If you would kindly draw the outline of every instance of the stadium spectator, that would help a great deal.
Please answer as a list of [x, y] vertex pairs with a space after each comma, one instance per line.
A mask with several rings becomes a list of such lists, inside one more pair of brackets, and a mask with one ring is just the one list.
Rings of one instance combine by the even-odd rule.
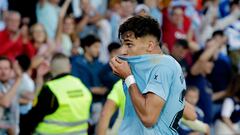
[[144, 0], [144, 4], [146, 4], [146, 5], [149, 9], [149, 15], [156, 19], [158, 22], [160, 26], [162, 26], [163, 20], [163, 16], [158, 6], [159, 0]]
[[66, 16], [67, 8], [69, 7], [71, 0], [66, 0], [62, 6], [62, 7], [59, 14], [58, 20], [58, 24], [56, 34], [55, 40], [56, 42], [56, 51], [60, 51], [61, 52], [67, 56], [69, 57], [71, 56], [71, 52], [73, 44], [69, 35], [64, 33], [63, 32], [64, 17]]
[[63, 33], [68, 35], [70, 37], [72, 44], [71, 56], [72, 55], [78, 55], [83, 53], [83, 51], [80, 45], [80, 40], [77, 34], [76, 27], [77, 23], [76, 25], [74, 18], [70, 15], [69, 15], [64, 18], [63, 29]]
[[[108, 44], [110, 44], [112, 39], [111, 38], [111, 34], [112, 30], [110, 26], [110, 23], [99, 13], [95, 2], [88, 0], [81, 0], [81, 4], [80, 5], [83, 13], [81, 17], [81, 21], [77, 28], [78, 31], [81, 38], [83, 38], [90, 34], [96, 34], [99, 38], [101, 41], [100, 53], [99, 58], [101, 62], [105, 63], [108, 61], [109, 57], [107, 52], [107, 48]], [[103, 1], [97, 1], [100, 3], [105, 1], [105, 0]]]
[[55, 49], [55, 45], [53, 41], [50, 41], [44, 28], [42, 24], [36, 23], [38, 24], [34, 24], [30, 29], [30, 35], [32, 39], [31, 40], [32, 43], [34, 48], [35, 56], [37, 56], [45, 58], [50, 60]]
[[[231, 2], [232, 4], [231, 8], [232, 7], [230, 15], [227, 16], [223, 18], [219, 19], [217, 19], [218, 17], [218, 5], [213, 2], [209, 4], [206, 13], [203, 17], [202, 23], [200, 28], [199, 31], [200, 31], [199, 35], [200, 41], [200, 45], [204, 46], [206, 44], [204, 44], [207, 40], [207, 39], [211, 38], [212, 35], [214, 31], [219, 30], [223, 30], [227, 28], [232, 24], [237, 21], [240, 17], [240, 12], [239, 8], [234, 7], [236, 3]], [[226, 30], [230, 32], [232, 30]], [[230, 41], [230, 43], [232, 39], [231, 37]], [[232, 34], [228, 35], [231, 36]]]
[[[203, 111], [198, 107], [197, 108], [197, 104], [199, 97], [199, 92], [198, 88], [194, 87], [188, 86], [188, 88], [187, 88], [185, 97], [186, 101], [195, 107], [195, 110], [197, 114], [197, 119], [201, 121], [203, 121], [204, 115]], [[190, 128], [184, 125], [185, 124], [180, 124], [180, 128], [179, 133], [181, 135], [198, 134], [197, 133], [199, 134], [199, 132], [194, 131]]]
[[163, 27], [162, 25], [163, 36], [162, 41], [163, 39], [163, 43], [166, 43], [169, 50], [171, 53], [174, 44], [177, 38], [178, 39], [187, 39], [187, 35], [190, 29], [190, 23], [189, 19], [188, 19], [184, 16], [184, 12], [183, 7], [173, 7], [170, 12], [166, 11], [163, 14]]
[[39, 0], [37, 4], [36, 9], [37, 22], [42, 24], [46, 30], [48, 37], [53, 40], [55, 37], [57, 29], [59, 13], [60, 11], [59, 0]]
[[[100, 79], [103, 85], [107, 87], [108, 90], [111, 90], [113, 86], [119, 79], [120, 78], [115, 75], [114, 75], [110, 66], [108, 62], [107, 64], [104, 65], [101, 70], [99, 74], [101, 77]], [[122, 54], [121, 51], [121, 45], [118, 43], [114, 42], [110, 44], [109, 43], [108, 49], [110, 56], [110, 58], [112, 58], [116, 56], [118, 56]]]
[[123, 1], [118, 1], [112, 5], [112, 9], [109, 10], [110, 14], [109, 21], [111, 25], [112, 33], [112, 41], [117, 42], [119, 41], [118, 36], [118, 31], [120, 24], [121, 24], [128, 19], [128, 18], [133, 16], [135, 7], [136, 5], [135, 0], [121, 0]]
[[32, 108], [32, 103], [34, 96], [35, 86], [34, 82], [29, 75], [28, 71], [31, 64], [31, 60], [25, 55], [20, 55], [16, 57], [16, 59], [18, 62], [20, 66], [22, 73], [22, 79], [17, 91], [19, 96], [20, 112], [20, 114], [24, 115], [25, 114]]
[[189, 49], [189, 45], [187, 40], [182, 39], [178, 39], [178, 41], [177, 39], [173, 47], [173, 49], [171, 55], [172, 56], [176, 59], [181, 66], [185, 77], [187, 77], [187, 75], [190, 69], [189, 70], [190, 66], [190, 65], [185, 58], [187, 53]]
[[211, 73], [206, 76], [208, 80], [211, 84], [212, 90], [212, 99], [214, 103], [213, 106], [213, 117], [215, 121], [216, 114], [221, 110], [223, 100], [225, 96], [227, 87], [232, 77], [231, 61], [229, 57], [226, 53], [222, 52], [223, 49], [226, 49], [226, 45], [227, 39], [223, 32], [224, 31], [219, 30], [214, 32], [212, 38], [216, 39], [220, 44], [223, 44], [214, 52], [213, 57], [213, 61], [214, 65], [212, 70]]
[[144, 4], [141, 4], [137, 5], [134, 11], [134, 15], [147, 16], [148, 15], [149, 16], [150, 11], [149, 7]]
[[218, 135], [233, 135], [240, 134], [239, 122], [240, 120], [240, 80], [240, 76], [238, 73], [232, 80], [229, 87], [228, 88], [227, 94], [227, 98], [224, 100], [223, 105], [221, 112], [221, 118], [216, 122], [215, 129], [215, 134]]
[[32, 45], [29, 41], [28, 39], [28, 35], [20, 33], [20, 28], [21, 16], [18, 12], [14, 11], [9, 11], [7, 14], [6, 24], [6, 28], [2, 31], [0, 33], [0, 55], [3, 56], [3, 55], [8, 57], [11, 59], [15, 59], [15, 57], [22, 54], [26, 54], [28, 57], [32, 58], [34, 54], [34, 50]]
[[[233, 64], [233, 69], [234, 73], [239, 72], [240, 72], [240, 62], [239, 64], [240, 58], [240, 38], [239, 40], [240, 32], [240, 27], [239, 29], [240, 21], [238, 16], [238, 19], [231, 23], [225, 30], [225, 34], [226, 34], [228, 38], [229, 50], [229, 54], [231, 58], [231, 60]], [[231, 12], [235, 12], [235, 11], [240, 14], [239, 10], [240, 8], [240, 4], [238, 0], [233, 0], [230, 4], [230, 8]]]
[[[97, 135], [108, 135], [117, 134], [120, 127], [120, 125], [124, 115], [125, 103], [125, 97], [121, 80], [118, 81], [118, 82], [114, 84], [113, 88], [109, 94], [106, 102], [104, 105], [98, 125], [97, 130]], [[117, 110], [119, 110], [117, 118], [115, 121], [113, 126], [111, 127], [113, 128], [109, 128], [111, 118]]]
[[64, 55], [60, 53], [56, 53], [53, 57], [51, 61], [51, 73], [54, 78], [46, 83], [43, 87], [39, 95], [37, 104], [24, 118], [21, 125], [20, 135], [30, 135], [34, 133], [41, 134], [87, 134], [88, 124], [89, 115], [92, 98], [91, 94], [84, 84], [77, 78], [73, 77], [74, 76], [69, 75], [71, 68], [69, 59]]
[[5, 27], [5, 21], [4, 20], [6, 19], [6, 15], [8, 8], [8, 0], [1, 0], [0, 3], [0, 31], [2, 31]]
[[[4, 134], [15, 135], [19, 133], [19, 126], [18, 128], [19, 121], [19, 112], [18, 97], [17, 90], [21, 82], [22, 78], [22, 72], [20, 67], [18, 63], [16, 62], [12, 64], [10, 60], [8, 58], [4, 57], [0, 57], [0, 134]], [[12, 76], [12, 71], [14, 71], [15, 76], [15, 80]]]
[[100, 43], [101, 43], [99, 39], [93, 35], [89, 35], [82, 39], [82, 40], [81, 44], [83, 48], [85, 54], [73, 57], [72, 58], [71, 62], [72, 66], [72, 75], [76, 76], [77, 77], [86, 85], [93, 95], [93, 102], [92, 109], [91, 124], [93, 129], [91, 129], [89, 134], [93, 134], [91, 133], [95, 131], [94, 129], [97, 123], [100, 116], [102, 106], [102, 102], [106, 99], [102, 96], [106, 94], [107, 90], [108, 89], [101, 84], [99, 73], [103, 65], [98, 59], [100, 48]]
[[212, 94], [211, 94], [209, 82], [207, 81], [206, 76], [207, 75], [211, 73], [214, 65], [213, 60], [213, 59], [215, 52], [219, 50], [219, 48], [223, 45], [218, 40], [214, 39], [210, 39], [206, 44], [206, 48], [204, 49], [194, 53], [193, 56], [193, 63], [191, 67], [190, 66], [190, 71], [186, 79], [187, 86], [188, 85], [196, 86], [199, 90], [200, 92], [200, 96], [198, 106], [204, 111], [205, 115], [204, 122], [207, 122], [209, 125], [212, 121], [212, 114], [213, 116], [212, 107]]

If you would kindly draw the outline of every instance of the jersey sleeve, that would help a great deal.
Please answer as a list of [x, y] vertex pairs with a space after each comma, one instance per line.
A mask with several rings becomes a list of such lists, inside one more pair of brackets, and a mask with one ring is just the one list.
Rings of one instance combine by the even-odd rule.
[[165, 66], [158, 66], [154, 68], [151, 74], [147, 85], [144, 91], [143, 90], [143, 94], [145, 94], [149, 92], [151, 92], [157, 95], [162, 98], [162, 99], [166, 101], [169, 94], [169, 92], [173, 76], [173, 71], [169, 68]]

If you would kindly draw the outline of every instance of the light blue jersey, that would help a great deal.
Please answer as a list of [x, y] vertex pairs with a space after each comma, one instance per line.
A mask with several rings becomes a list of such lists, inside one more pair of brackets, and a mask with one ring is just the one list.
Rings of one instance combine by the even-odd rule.
[[127, 88], [124, 83], [124, 90], [126, 97], [125, 114], [119, 132], [120, 135], [177, 135], [177, 132], [180, 118], [182, 117], [184, 105], [184, 98], [186, 86], [184, 77], [180, 66], [175, 59], [170, 56], [166, 55], [159, 55], [145, 55], [129, 57], [119, 57], [122, 59], [128, 61], [136, 81], [137, 85], [141, 92], [143, 94], [151, 92], [157, 95], [162, 98], [166, 102], [161, 112], [156, 124], [150, 128], [146, 128], [142, 123], [136, 113], [133, 105]]

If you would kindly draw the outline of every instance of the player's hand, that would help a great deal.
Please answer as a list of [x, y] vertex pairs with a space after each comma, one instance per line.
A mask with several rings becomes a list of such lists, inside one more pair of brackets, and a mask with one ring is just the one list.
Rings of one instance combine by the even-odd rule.
[[115, 57], [110, 60], [110, 65], [113, 71], [113, 73], [120, 77], [120, 78], [125, 79], [130, 75], [132, 74], [131, 71], [130, 67], [128, 63], [128, 62], [122, 60], [117, 57]]

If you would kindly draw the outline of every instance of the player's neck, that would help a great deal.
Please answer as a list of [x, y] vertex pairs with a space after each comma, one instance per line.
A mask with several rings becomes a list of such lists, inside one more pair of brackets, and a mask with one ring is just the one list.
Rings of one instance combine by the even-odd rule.
[[160, 50], [160, 46], [159, 48], [155, 48], [151, 53], [152, 54], [161, 54], [162, 56], [163, 53], [161, 49]]

